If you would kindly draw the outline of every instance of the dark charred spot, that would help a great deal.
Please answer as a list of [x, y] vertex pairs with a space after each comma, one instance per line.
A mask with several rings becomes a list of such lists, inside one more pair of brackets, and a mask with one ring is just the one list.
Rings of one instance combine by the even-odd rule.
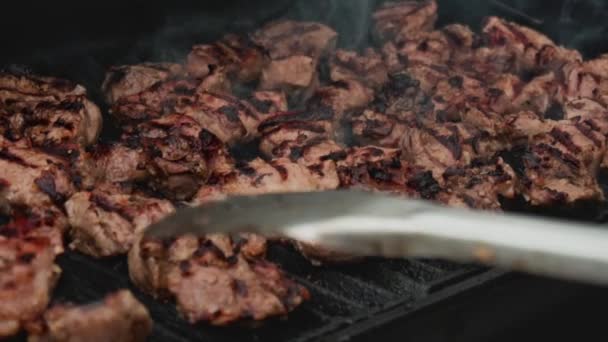
[[245, 282], [238, 279], [233, 279], [231, 283], [232, 290], [238, 295], [242, 297], [246, 297], [248, 294], [248, 288], [246, 283]]
[[67, 200], [65, 195], [58, 192], [56, 186], [55, 180], [54, 179], [53, 174], [45, 170], [40, 177], [35, 180], [35, 183], [41, 191], [48, 195], [52, 202], [62, 208], [63, 203]]
[[[585, 124], [586, 123], [576, 122], [575, 126], [583, 135], [593, 142], [596, 147], [601, 147], [603, 143], [600, 139], [598, 139], [593, 128]], [[590, 121], [592, 120], [587, 120]]]
[[243, 246], [244, 246], [249, 242], [248, 239], [245, 238], [240, 235], [235, 235], [231, 237], [231, 238], [233, 242], [233, 252], [235, 255], [239, 253], [240, 253], [241, 250]]
[[462, 156], [462, 146], [460, 145], [459, 136], [456, 134], [445, 136], [447, 135], [440, 135], [436, 133], [437, 132], [429, 128], [428, 132], [429, 131], [434, 138], [450, 151], [455, 160], [459, 160]]
[[270, 164], [279, 174], [281, 176], [282, 180], [286, 180], [288, 177], [288, 172], [286, 168], [280, 165], [273, 161], [271, 161]]
[[553, 128], [550, 133], [551, 136], [556, 140], [567, 148], [570, 152], [577, 153], [577, 154], [582, 152], [581, 148], [579, 146], [575, 145], [570, 134], [557, 128]]
[[230, 266], [235, 265], [238, 263], [238, 257], [236, 255], [232, 255], [228, 257], [227, 256], [226, 261]]
[[229, 121], [234, 122], [240, 122], [239, 113], [238, 109], [232, 106], [224, 106], [218, 109], [218, 111], [226, 116]]
[[250, 166], [246, 163], [238, 160], [235, 166], [241, 173], [247, 176], [252, 176], [256, 174], [256, 170], [252, 167]]
[[466, 170], [465, 169], [461, 167], [451, 166], [452, 167], [448, 167], [444, 172], [442, 176], [445, 180], [446, 179], [456, 176], [463, 176], [466, 174]]
[[28, 164], [25, 160], [18, 156], [12, 153], [7, 149], [6, 148], [2, 148], [1, 150], [0, 148], [0, 158], [13, 163], [28, 167], [35, 167], [33, 166]]
[[468, 207], [473, 208], [477, 207], [476, 206], [476, 202], [475, 199], [470, 196], [466, 194], [460, 194], [460, 196]]
[[464, 80], [462, 76], [457, 75], [457, 76], [450, 77], [448, 80], [449, 85], [454, 88], [461, 89], [462, 89]]
[[192, 274], [191, 271], [191, 267], [192, 267], [191, 263], [187, 260], [184, 260], [179, 263], [179, 268], [183, 276], [189, 276]]
[[565, 114], [564, 113], [562, 105], [554, 101], [544, 114], [544, 118], [554, 120], [560, 120], [564, 119]]
[[114, 85], [120, 82], [126, 77], [127, 73], [125, 68], [117, 67], [111, 69], [107, 81], [108, 89], [112, 87]]
[[178, 95], [189, 96], [191, 96], [195, 94], [195, 89], [182, 85], [179, 85], [174, 88], [174, 93]]
[[194, 257], [199, 258], [203, 257], [204, 256], [208, 253], [210, 253], [217, 258], [223, 261], [227, 260], [226, 259], [226, 256], [222, 250], [214, 244], [211, 240], [205, 239], [203, 243], [199, 245], [199, 246], [193, 254]]
[[428, 51], [429, 47], [428, 41], [427, 40], [423, 40], [417, 47], [417, 50], [422, 51]]
[[69, 130], [73, 130], [74, 128], [74, 127], [73, 123], [65, 121], [64, 119], [57, 119], [53, 124], [53, 126], [57, 127], [61, 127], [65, 128]]
[[325, 176], [324, 175], [323, 169], [323, 165], [321, 164], [315, 164], [308, 167], [308, 169], [314, 173], [315, 173], [321, 177]]
[[483, 180], [477, 177], [473, 177], [469, 179], [465, 186], [466, 189], [470, 189], [478, 185], [483, 183]]
[[114, 212], [128, 221], [132, 221], [134, 218], [126, 209], [115, 204], [107, 197], [101, 194], [93, 193], [90, 197], [90, 201], [96, 205], [103, 210], [109, 212]]
[[18, 258], [21, 263], [24, 263], [29, 264], [35, 258], [35, 254], [33, 253], [26, 253], [19, 255], [19, 257]]
[[493, 98], [497, 98], [503, 95], [504, 95], [504, 91], [500, 89], [496, 88], [489, 88], [488, 91], [487, 90], [489, 96]]
[[273, 101], [269, 100], [260, 100], [254, 97], [249, 100], [249, 101], [253, 106], [256, 110], [262, 113], [268, 113], [274, 104]]
[[65, 100], [60, 103], [58, 107], [63, 110], [70, 111], [79, 111], [83, 109], [84, 109], [84, 105], [81, 101]]
[[549, 194], [549, 196], [554, 203], [566, 203], [568, 198], [568, 194], [563, 192], [561, 192], [551, 189], [546, 189]]
[[441, 190], [441, 189], [438, 183], [434, 178], [431, 171], [423, 171], [415, 174], [407, 183], [407, 185], [415, 190], [420, 194], [422, 198], [427, 199], [434, 199]]
[[382, 182], [391, 182], [392, 180], [392, 175], [384, 170], [384, 169], [376, 167], [368, 167], [368, 171], [371, 178], [377, 181]]
[[321, 161], [331, 160], [334, 161], [338, 161], [343, 160], [347, 158], [348, 154], [346, 151], [341, 150], [341, 151], [332, 152], [327, 155], [321, 157]]
[[304, 153], [304, 149], [301, 147], [295, 146], [290, 149], [289, 159], [294, 162], [301, 158], [302, 157]]

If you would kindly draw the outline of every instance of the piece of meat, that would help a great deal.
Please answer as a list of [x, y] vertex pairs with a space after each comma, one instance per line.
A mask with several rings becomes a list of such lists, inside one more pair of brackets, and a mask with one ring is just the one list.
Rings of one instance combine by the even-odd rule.
[[335, 82], [339, 81], [356, 80], [368, 87], [374, 89], [380, 89], [388, 80], [388, 70], [383, 60], [381, 55], [376, 52], [371, 48], [367, 48], [362, 54], [352, 51], [339, 49], [332, 55], [329, 62], [330, 72], [330, 79]]
[[518, 186], [517, 177], [513, 169], [499, 157], [492, 157], [473, 160], [471, 164], [465, 167], [453, 167], [446, 169], [443, 175], [444, 183], [444, 190], [437, 196], [437, 200], [451, 207], [457, 207], [490, 210], [501, 210], [500, 197], [511, 198], [515, 197]]
[[433, 28], [437, 19], [437, 3], [433, 0], [426, 0], [418, 1], [409, 1], [386, 2], [379, 7], [373, 14], [374, 26], [374, 33], [377, 39], [381, 41], [393, 40], [398, 42], [413, 34], [423, 31], [431, 31]]
[[393, 148], [398, 147], [406, 132], [409, 128], [408, 123], [397, 118], [369, 109], [362, 111], [361, 115], [354, 116], [351, 120], [352, 133], [355, 141], [362, 145], [375, 145], [388, 148]]
[[4, 189], [3, 194], [7, 202], [14, 205], [20, 205], [35, 208], [61, 208], [63, 204], [75, 191], [67, 162], [56, 157], [27, 148], [16, 147], [6, 143], [0, 145], [0, 176]]
[[295, 103], [299, 103], [303, 102], [309, 98], [319, 85], [319, 78], [317, 68], [317, 62], [314, 58], [303, 55], [294, 55], [278, 59], [273, 59], [263, 70], [260, 78], [259, 87], [260, 90], [277, 90], [285, 92], [290, 100]]
[[100, 109], [86, 97], [86, 91], [83, 86], [76, 85], [64, 80], [27, 75], [17, 75], [0, 73], [0, 134], [7, 139], [20, 142], [23, 146], [41, 148], [56, 154], [70, 153], [69, 149], [75, 149], [93, 144], [96, 140], [101, 130], [102, 120]]
[[47, 240], [52, 251], [57, 255], [61, 254], [64, 250], [63, 237], [63, 233], [67, 230], [68, 224], [66, 216], [60, 209], [53, 207], [30, 207], [22, 205], [7, 205], [6, 212], [0, 213], [0, 218], [2, 222], [0, 225], [0, 238], [11, 239], [18, 239], [26, 241], [31, 239], [36, 240]]
[[308, 291], [288, 278], [277, 266], [265, 260], [266, 242], [262, 237], [248, 234], [232, 237], [221, 235], [211, 235], [199, 238], [184, 236], [171, 241], [145, 240], [136, 244], [129, 254], [129, 272], [134, 283], [143, 290], [158, 297], [175, 298], [179, 310], [186, 319], [192, 323], [206, 321], [214, 325], [225, 325], [241, 320], [260, 320], [275, 316], [282, 316], [293, 310], [309, 297]]
[[127, 290], [121, 290], [106, 296], [103, 300], [83, 305], [62, 304], [56, 305], [45, 312], [38, 323], [29, 327], [28, 342], [81, 342], [85, 341], [92, 342], [103, 342], [107, 341], [124, 342], [143, 342], [152, 331], [152, 321], [147, 309]]
[[197, 205], [210, 201], [222, 198], [229, 195], [252, 195], [270, 193], [315, 191], [337, 189], [339, 182], [335, 165], [331, 160], [319, 160], [313, 165], [307, 165], [282, 158], [265, 161], [259, 158], [246, 163], [237, 163], [234, 170], [224, 175], [214, 175], [207, 185], [203, 186], [194, 197], [192, 204]]
[[107, 102], [110, 104], [116, 103], [121, 98], [138, 94], [150, 88], [158, 83], [183, 74], [183, 68], [181, 65], [172, 63], [143, 63], [141, 64], [117, 66], [111, 67], [106, 74], [102, 87]]
[[327, 55], [335, 49], [338, 34], [328, 26], [314, 22], [301, 22], [289, 20], [279, 20], [267, 24], [260, 29], [254, 32], [251, 36], [252, 41], [265, 49], [272, 60], [284, 59], [288, 57], [297, 56], [310, 56], [315, 64], [318, 59]]
[[288, 109], [288, 104], [287, 99], [285, 95], [282, 91], [254, 91], [251, 95], [247, 100], [253, 107], [261, 116], [273, 114], [281, 112], [286, 112]]
[[86, 254], [96, 257], [105, 257], [123, 254], [128, 252], [137, 236], [143, 232], [145, 228], [174, 212], [175, 209], [171, 203], [165, 200], [150, 198], [134, 194], [124, 194], [102, 190], [95, 190], [91, 192], [80, 192], [73, 195], [65, 204], [70, 226], [70, 235], [72, 240], [70, 247]]
[[54, 264], [55, 253], [48, 239], [43, 237], [39, 238], [34, 237], [23, 239], [0, 235], [0, 304], [0, 338], [5, 338], [17, 334], [25, 324], [39, 317], [44, 311], [49, 303], [52, 291], [61, 272], [60, 268]]
[[212, 44], [194, 45], [192, 50], [188, 55], [186, 63], [186, 69], [189, 75], [196, 77], [204, 77], [210, 74], [212, 70], [219, 69], [226, 73], [231, 80], [240, 83], [245, 83], [257, 80], [266, 61], [263, 49], [246, 37], [233, 34], [228, 34], [218, 41]]
[[359, 81], [355, 80], [346, 80], [334, 82], [318, 89], [308, 103], [309, 110], [331, 110], [333, 113], [333, 120], [337, 123], [341, 121], [346, 114], [352, 112], [365, 108], [373, 101], [373, 90], [367, 87]]

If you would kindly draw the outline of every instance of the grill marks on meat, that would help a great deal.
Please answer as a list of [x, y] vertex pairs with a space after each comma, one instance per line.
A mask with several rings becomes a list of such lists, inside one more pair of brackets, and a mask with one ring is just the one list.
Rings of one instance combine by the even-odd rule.
[[39, 238], [33, 237], [23, 239], [12, 237], [0, 236], [0, 303], [0, 337], [8, 337], [19, 332], [24, 325], [33, 320], [43, 313], [50, 300], [51, 292], [55, 285], [61, 271], [58, 266], [54, 264], [55, 253], [48, 239], [43, 237]]
[[392, 40], [399, 41], [406, 38], [410, 35], [432, 30], [437, 19], [437, 3], [433, 0], [426, 0], [422, 1], [409, 1], [389, 2], [384, 4], [372, 15], [375, 22], [375, 33], [380, 41]]
[[52, 250], [55, 254], [60, 254], [64, 251], [63, 242], [63, 233], [66, 229], [68, 224], [65, 216], [59, 209], [52, 207], [30, 207], [22, 205], [11, 205], [7, 205], [6, 213], [0, 215], [7, 215], [7, 222], [0, 224], [0, 239], [39, 240], [46, 240]]
[[46, 311], [39, 321], [29, 326], [29, 341], [81, 341], [100, 342], [104, 341], [129, 342], [143, 342], [152, 331], [152, 321], [146, 308], [127, 290], [121, 290], [107, 296], [101, 301], [79, 306], [70, 304], [56, 305]]
[[98, 107], [86, 98], [86, 92], [84, 88], [59, 79], [49, 78], [43, 78], [27, 75], [16, 75], [0, 73], [0, 134], [7, 139], [27, 147], [33, 147], [57, 154], [73, 154], [78, 148], [93, 144], [96, 140], [101, 129], [102, 120], [101, 113]]
[[127, 65], [111, 67], [107, 73], [102, 86], [102, 90], [104, 93], [107, 101], [111, 104], [115, 103], [121, 98], [138, 94], [150, 88], [158, 83], [179, 75], [183, 72], [182, 66], [178, 64], [168, 63], [143, 63], [136, 65]]
[[91, 192], [79, 192], [72, 196], [65, 205], [71, 229], [70, 233], [72, 241], [70, 247], [95, 257], [104, 257], [122, 254], [126, 254], [134, 242], [137, 236], [143, 232], [146, 227], [174, 212], [174, 206], [169, 201], [150, 198], [134, 194], [124, 194], [101, 190], [95, 190]]
[[380, 89], [388, 80], [388, 69], [382, 58], [382, 56], [369, 47], [362, 54], [358, 54], [357, 52], [339, 49], [331, 57], [329, 62], [330, 72], [330, 79], [334, 82], [352, 80], [356, 80], [373, 89]]
[[207, 321], [214, 325], [225, 325], [238, 320], [261, 320], [269, 317], [287, 314], [309, 297], [307, 290], [286, 277], [277, 266], [263, 259], [266, 249], [265, 240], [259, 236], [244, 234], [235, 240], [223, 235], [210, 235], [204, 238], [185, 236], [166, 243], [155, 241], [144, 241], [136, 244], [129, 254], [129, 270], [133, 281], [140, 287], [155, 295], [174, 298], [182, 315], [191, 322]]

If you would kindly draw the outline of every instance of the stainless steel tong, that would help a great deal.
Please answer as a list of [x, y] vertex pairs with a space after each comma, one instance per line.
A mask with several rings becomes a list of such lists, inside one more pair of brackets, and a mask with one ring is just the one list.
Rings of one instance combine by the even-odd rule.
[[335, 251], [367, 256], [444, 258], [455, 261], [474, 262], [545, 275], [608, 285], [608, 226], [586, 224], [511, 214], [493, 213], [448, 208], [428, 202], [366, 192], [350, 191], [331, 191], [325, 192], [279, 194], [234, 197], [197, 208], [186, 208], [150, 227], [145, 233], [146, 237], [164, 238], [188, 234], [251, 232], [271, 236], [286, 237]]

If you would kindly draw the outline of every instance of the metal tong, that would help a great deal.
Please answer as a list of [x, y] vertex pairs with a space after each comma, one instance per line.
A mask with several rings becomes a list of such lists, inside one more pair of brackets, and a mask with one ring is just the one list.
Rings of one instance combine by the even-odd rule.
[[184, 209], [150, 227], [145, 233], [145, 238], [166, 238], [189, 234], [252, 232], [271, 237], [284, 237], [336, 251], [362, 256], [443, 258], [461, 262], [474, 262], [543, 275], [608, 285], [608, 227], [604, 226], [502, 213], [493, 213], [444, 207], [430, 202], [374, 193], [341, 190], [324, 192], [277, 194], [232, 197], [224, 201], [214, 202], [201, 207]]

